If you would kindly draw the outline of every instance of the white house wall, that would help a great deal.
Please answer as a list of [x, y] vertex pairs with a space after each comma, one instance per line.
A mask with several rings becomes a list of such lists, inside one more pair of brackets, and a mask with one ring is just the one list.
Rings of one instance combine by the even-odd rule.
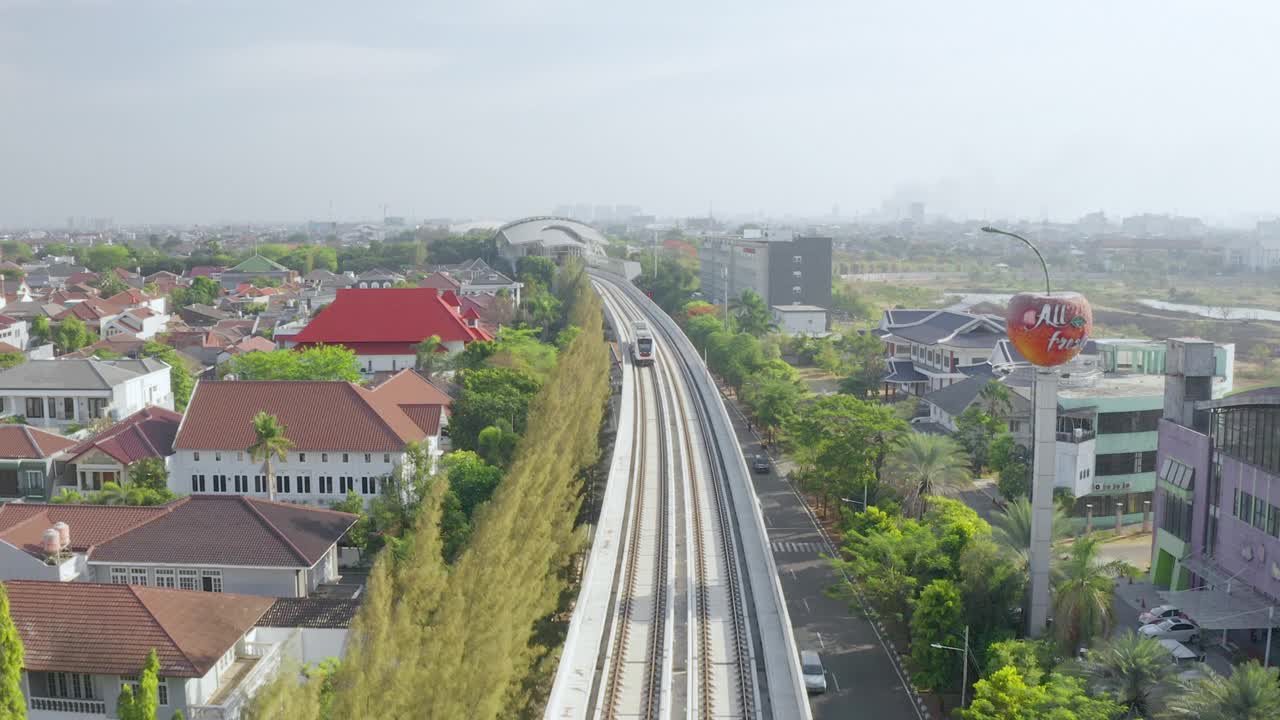
[[[342, 451], [328, 451], [328, 462], [321, 460], [323, 452], [306, 451], [306, 461], [299, 461], [297, 451], [289, 451], [287, 461], [273, 460], [273, 472], [279, 476], [290, 476], [290, 493], [275, 493], [276, 500], [327, 507], [331, 502], [343, 499], [347, 493], [339, 491], [339, 476], [354, 477], [354, 491], [363, 495], [360, 478], [388, 476], [403, 461], [404, 453], [388, 453], [389, 460], [384, 460], [384, 453], [370, 453], [370, 462], [364, 462], [364, 452], [347, 451], [348, 462], [342, 462]], [[179, 450], [169, 458], [170, 471], [168, 485], [174, 492], [184, 494], [234, 494], [265, 498], [268, 492], [254, 492], [253, 476], [263, 474], [263, 463], [252, 460], [246, 450], [199, 451]], [[213, 492], [213, 479], [215, 475], [227, 475], [227, 493]], [[248, 492], [235, 493], [233, 479], [235, 475], [248, 476]], [[320, 476], [333, 476], [333, 493], [320, 493], [319, 480]], [[311, 493], [299, 493], [297, 480], [299, 476], [311, 476]], [[191, 475], [204, 475], [204, 491], [197, 493], [192, 486]], [[377, 493], [363, 494], [367, 502]], [[201, 460], [194, 460], [198, 451]]]
[[110, 567], [139, 568], [148, 568], [148, 585], [155, 587], [155, 569], [204, 569], [222, 571], [222, 592], [228, 593], [274, 597], [298, 597], [298, 574], [303, 568], [251, 568], [215, 565], [177, 565], [118, 562], [89, 564], [90, 571], [85, 576], [86, 581], [109, 583], [111, 579]]
[[56, 581], [61, 579], [60, 567], [48, 565], [23, 550], [0, 540], [0, 579], [7, 580], [45, 580]]

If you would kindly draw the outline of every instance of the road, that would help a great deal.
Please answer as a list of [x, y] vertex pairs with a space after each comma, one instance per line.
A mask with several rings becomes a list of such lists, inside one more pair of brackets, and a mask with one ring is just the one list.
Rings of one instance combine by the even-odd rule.
[[[828, 551], [823, 538], [801, 500], [789, 483], [775, 472], [753, 475], [754, 485], [764, 515], [797, 643], [801, 649], [817, 649], [828, 671], [828, 693], [810, 696], [814, 720], [873, 718], [877, 720], [920, 720], [925, 716], [918, 711], [907, 686], [872, 624], [844, 601], [828, 597], [825, 590], [838, 582], [839, 576], [819, 554]], [[730, 412], [742, 448], [748, 457], [762, 451], [758, 440], [747, 429], [741, 414], [730, 402]]]

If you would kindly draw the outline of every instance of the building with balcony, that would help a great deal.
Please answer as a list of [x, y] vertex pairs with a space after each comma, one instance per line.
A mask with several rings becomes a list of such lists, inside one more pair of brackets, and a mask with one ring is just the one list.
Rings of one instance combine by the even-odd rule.
[[22, 498], [44, 500], [46, 494], [48, 481], [55, 474], [55, 456], [75, 444], [73, 440], [35, 428], [17, 424], [0, 424], [0, 501]]
[[1152, 582], [1207, 630], [1223, 630], [1222, 640], [1240, 646], [1247, 654], [1261, 657], [1266, 650], [1257, 644], [1266, 633], [1251, 634], [1242, 631], [1266, 629], [1272, 609], [1280, 605], [1280, 388], [1264, 388], [1217, 399], [1212, 398], [1213, 344], [1198, 340], [1170, 340], [1163, 413], [1159, 423], [1155, 499], [1155, 529], [1152, 545]]
[[5, 583], [12, 615], [25, 648], [22, 684], [29, 720], [91, 720], [116, 717], [116, 701], [125, 684], [137, 688], [139, 675], [152, 649], [159, 656], [158, 717], [167, 719], [177, 710], [190, 720], [237, 720], [258, 689], [274, 677], [286, 656], [293, 652], [291, 638], [262, 643], [255, 625], [273, 605], [273, 598], [108, 584], [12, 580]]
[[884, 397], [891, 398], [906, 395], [919, 397], [967, 379], [974, 374], [988, 373], [994, 364], [992, 353], [1005, 338], [1004, 320], [995, 316], [945, 310], [885, 310], [877, 333], [884, 345], [888, 372], [882, 380]]
[[87, 425], [100, 418], [121, 419], [149, 405], [173, 409], [169, 366], [155, 358], [131, 360], [66, 359], [48, 360], [33, 360], [0, 372], [0, 417], [22, 418], [28, 425], [63, 429], [71, 425]]

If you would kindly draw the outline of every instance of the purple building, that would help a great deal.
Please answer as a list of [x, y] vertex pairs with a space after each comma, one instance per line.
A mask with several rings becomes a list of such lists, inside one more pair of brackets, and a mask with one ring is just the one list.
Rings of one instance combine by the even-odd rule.
[[1257, 644], [1264, 635], [1257, 631], [1280, 622], [1280, 388], [1266, 388], [1211, 400], [1214, 343], [1197, 339], [1169, 339], [1164, 414], [1159, 426], [1151, 580], [1171, 603], [1179, 606], [1207, 631], [1255, 631], [1231, 638], [1241, 645]]

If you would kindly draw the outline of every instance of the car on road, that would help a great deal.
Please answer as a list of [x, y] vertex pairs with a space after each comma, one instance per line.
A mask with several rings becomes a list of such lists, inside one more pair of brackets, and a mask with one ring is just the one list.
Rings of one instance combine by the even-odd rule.
[[761, 454], [755, 454], [752, 459], [751, 465], [754, 472], [761, 474], [769, 473], [770, 468], [770, 464], [768, 456]]
[[1197, 624], [1187, 618], [1168, 618], [1157, 623], [1153, 623], [1142, 626], [1139, 631], [1142, 635], [1155, 639], [1170, 639], [1183, 643], [1199, 641], [1201, 629]]
[[1183, 614], [1180, 608], [1174, 605], [1160, 605], [1143, 612], [1139, 616], [1139, 625], [1145, 625], [1159, 622], [1163, 620], [1176, 617], [1181, 617]]
[[810, 693], [824, 693], [827, 689], [827, 684], [825, 676], [825, 671], [818, 653], [811, 650], [805, 650], [800, 652], [801, 667], [806, 689]]

